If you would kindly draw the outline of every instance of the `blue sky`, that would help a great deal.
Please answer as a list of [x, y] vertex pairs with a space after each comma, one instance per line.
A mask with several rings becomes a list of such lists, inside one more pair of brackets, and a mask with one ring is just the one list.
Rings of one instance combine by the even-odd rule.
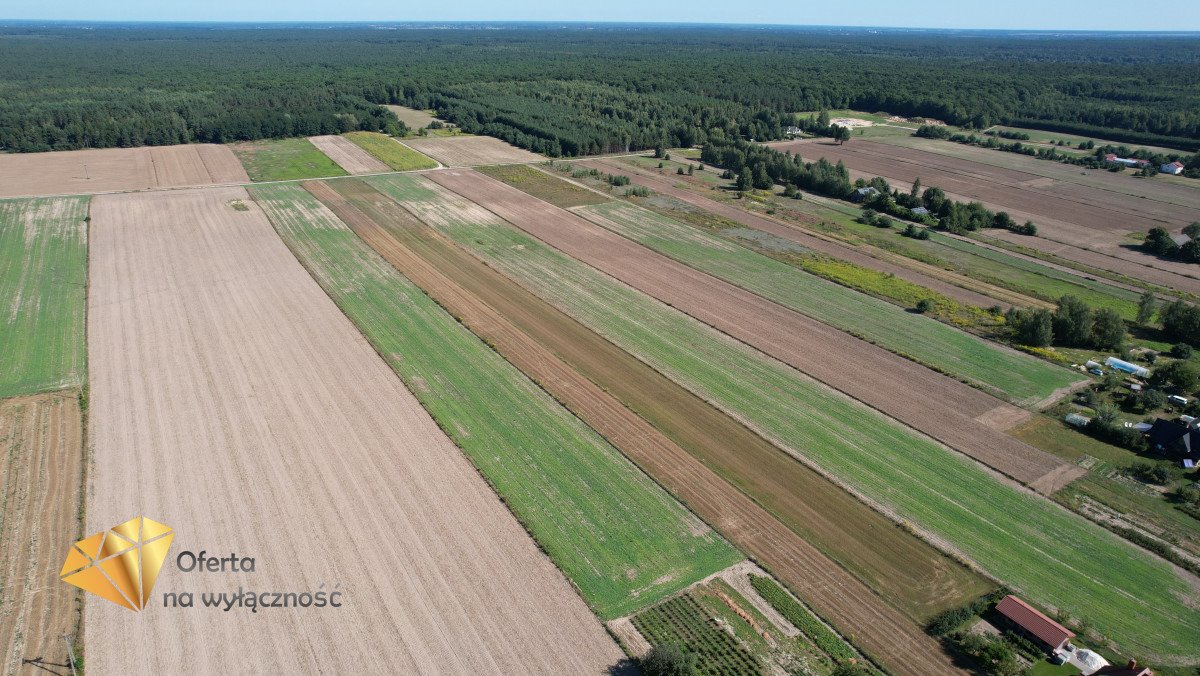
[[1063, 29], [1092, 30], [1200, 30], [1200, 0], [1161, 0], [1145, 3], [1126, 0], [1011, 0], [997, 4], [972, 0], [853, 0], [849, 2], [800, 0], [742, 2], [727, 0], [558, 0], [468, 0], [403, 2], [378, 0], [279, 0], [273, 3], [242, 0], [208, 0], [204, 2], [161, 0], [6, 0], [0, 4], [0, 19], [41, 19], [211, 21], [425, 21], [520, 20], [573, 21], [649, 21], [884, 26], [947, 28]]

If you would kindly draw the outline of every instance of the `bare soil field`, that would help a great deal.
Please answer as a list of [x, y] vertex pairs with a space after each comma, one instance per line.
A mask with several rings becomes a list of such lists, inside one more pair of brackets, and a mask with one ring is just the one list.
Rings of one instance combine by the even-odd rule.
[[462, 137], [427, 138], [406, 139], [404, 143], [414, 149], [448, 166], [454, 167], [505, 164], [512, 164], [545, 161], [546, 157], [518, 148], [496, 138], [485, 136], [464, 136]]
[[472, 171], [441, 171], [428, 174], [430, 179], [472, 200], [549, 245], [644, 292], [850, 396], [1027, 485], [1034, 485], [1046, 474], [1061, 471], [1061, 460], [1002, 434], [1005, 426], [993, 427], [980, 421], [1004, 420], [1007, 426], [1024, 418], [1019, 409], [998, 416], [995, 408], [1016, 409], [996, 398], [835, 329], [651, 251], [564, 210], [532, 198], [510, 186]]
[[189, 144], [172, 146], [88, 150], [23, 154], [0, 154], [0, 197], [80, 194], [249, 182], [245, 170], [229, 148], [221, 145]]
[[[337, 181], [337, 194], [321, 185], [311, 188], [367, 243], [525, 373], [535, 380], [726, 536], [772, 568], [824, 616], [900, 672], [943, 673], [952, 671], [944, 654], [914, 620], [901, 614], [805, 539], [817, 530], [820, 545], [862, 557], [859, 566], [881, 566], [897, 578], [882, 580], [893, 596], [904, 584], [916, 586], [933, 608], [960, 603], [985, 591], [987, 584], [882, 518], [832, 484], [820, 479], [787, 483], [796, 473], [776, 463], [760, 467], [754, 454], [736, 458], [752, 477], [738, 477], [741, 486], [772, 482], [765, 474], [775, 470], [778, 482], [797, 495], [791, 502], [811, 501], [789, 512], [795, 518], [815, 521], [797, 534], [649, 422], [616, 399], [643, 385], [639, 377], [652, 379], [639, 403], [661, 392], [665, 378], [619, 350], [424, 226], [394, 203], [379, 202], [380, 194], [367, 187]], [[709, 446], [726, 448], [725, 455], [737, 455], [743, 434], [728, 438], [711, 435]], [[769, 452], [785, 464], [800, 465], [772, 447]], [[693, 431], [721, 434], [720, 424]], [[687, 420], [675, 419], [669, 429], [687, 426]], [[713, 415], [699, 411], [698, 427]], [[715, 465], [726, 468], [736, 464], [717, 459]], [[574, 363], [592, 358], [590, 366], [581, 368]], [[676, 414], [697, 413], [695, 406]], [[838, 534], [855, 542], [838, 542]], [[668, 386], [667, 398], [678, 398]], [[828, 500], [828, 512], [818, 505]]]
[[[979, 201], [993, 209], [1008, 211], [1017, 220], [1033, 219], [1039, 228], [1039, 239], [1050, 239], [1070, 246], [1059, 255], [1074, 260], [1072, 249], [1089, 249], [1103, 255], [1101, 268], [1151, 282], [1196, 293], [1200, 291], [1200, 272], [1196, 266], [1147, 256], [1130, 247], [1126, 235], [1131, 232], [1144, 232], [1154, 226], [1163, 226], [1174, 232], [1200, 217], [1189, 196], [1174, 194], [1187, 192], [1186, 188], [1160, 182], [1146, 182], [1147, 189], [1159, 194], [1130, 195], [1127, 177], [1109, 176], [1120, 184], [1104, 188], [1022, 171], [916, 149], [859, 140], [841, 145], [810, 141], [768, 143], [777, 150], [790, 150], [809, 160], [824, 156], [831, 161], [842, 161], [858, 176], [882, 176], [903, 190], [919, 177], [924, 185], [940, 187], [954, 198]], [[1163, 189], [1173, 190], [1169, 203]]]
[[309, 141], [319, 150], [349, 173], [355, 175], [362, 174], [388, 172], [391, 168], [348, 139], [335, 135], [309, 137]]
[[[930, 289], [958, 301], [979, 307], [990, 307], [999, 301], [1002, 306], [1010, 306], [1013, 294], [998, 289], [994, 292], [1004, 300], [967, 289], [944, 279], [953, 273], [906, 258], [904, 266], [858, 250], [853, 246], [842, 244], [783, 223], [702, 196], [689, 189], [680, 187], [671, 178], [610, 160], [586, 160], [573, 164], [610, 173], [617, 173], [629, 176], [633, 182], [751, 228], [778, 236], [823, 254], [869, 268], [892, 274], [899, 278]], [[888, 258], [903, 258], [893, 255], [887, 256], [887, 252], [878, 252]]]
[[426, 127], [437, 118], [423, 110], [419, 110], [397, 105], [385, 105], [384, 107], [393, 112], [401, 122], [404, 122], [409, 128], [414, 130]]
[[[176, 529], [174, 549], [255, 557], [256, 572], [188, 574], [168, 558], [150, 606], [162, 606], [163, 592], [197, 592], [195, 608], [150, 607], [138, 615], [100, 600], [88, 599], [86, 629], [88, 666], [100, 673], [191, 670], [209, 672], [326, 671], [400, 671], [602, 673], [624, 657], [584, 603], [448, 438], [291, 254], [256, 205], [240, 187], [101, 197], [93, 203], [91, 285], [89, 300], [92, 472], [88, 513], [88, 533], [143, 513]], [[237, 592], [239, 586], [251, 591], [302, 592], [336, 589], [344, 594], [341, 607], [214, 610], [200, 606], [199, 592]]]
[[79, 592], [58, 580], [58, 572], [68, 548], [79, 538], [79, 515], [83, 477], [82, 421], [76, 390], [0, 400], [0, 551], [0, 637], [5, 641], [0, 647], [0, 674], [35, 673], [41, 668], [25, 664], [40, 659], [52, 673], [70, 673], [64, 634], [74, 633], [79, 619]]

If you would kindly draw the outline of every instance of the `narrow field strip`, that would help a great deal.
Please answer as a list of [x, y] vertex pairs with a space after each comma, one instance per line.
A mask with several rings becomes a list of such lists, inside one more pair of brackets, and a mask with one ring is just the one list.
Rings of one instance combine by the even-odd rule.
[[391, 171], [390, 167], [345, 137], [336, 135], [310, 136], [308, 140], [319, 150], [340, 166], [346, 172], [353, 175], [386, 172]]
[[462, 194], [543, 242], [751, 346], [1026, 485], [1040, 486], [1042, 478], [1062, 472], [1062, 460], [1009, 437], [1002, 432], [1028, 416], [1028, 412], [972, 387], [863, 340], [637, 244], [571, 213], [530, 197], [516, 189], [472, 170], [432, 172], [429, 179]]
[[375, 132], [360, 132], [348, 132], [343, 136], [395, 171], [407, 171], [434, 168], [438, 166], [437, 162], [383, 134]]
[[[255, 187], [254, 192], [284, 238], [448, 434], [461, 447], [603, 619], [623, 616], [741, 559], [741, 555], [691, 514], [604, 440], [473, 335], [359, 240], [339, 219], [299, 185]], [[338, 196], [326, 184], [314, 184], [312, 190], [337, 206]]]
[[0, 400], [0, 544], [0, 638], [0, 672], [5, 674], [34, 673], [23, 661], [40, 658], [53, 665], [68, 664], [68, 653], [62, 635], [75, 632], [79, 618], [79, 591], [57, 579], [63, 555], [80, 536], [80, 514], [83, 477], [82, 423], [77, 390]]
[[1095, 525], [1024, 490], [1009, 486], [967, 459], [694, 320], [550, 248], [512, 226], [496, 221], [451, 218], [412, 199], [432, 192], [428, 180], [399, 176], [370, 178], [371, 184], [421, 213], [422, 220], [547, 301], [715, 405], [750, 425], [777, 445], [810, 462], [887, 510], [963, 552], [989, 573], [1021, 590], [1033, 599], [1086, 619], [1124, 648], [1168, 658], [1194, 658], [1200, 634], [1200, 619], [1193, 610], [1198, 594], [1193, 582], [1180, 576], [1175, 569]]
[[85, 366], [84, 324], [87, 275], [87, 197], [0, 200], [0, 398], [81, 385]]
[[1082, 379], [1078, 374], [1016, 351], [990, 344], [978, 337], [805, 272], [669, 218], [625, 202], [613, 202], [574, 209], [593, 222], [663, 254], [826, 323], [935, 368], [970, 381], [986, 391], [1000, 393], [1013, 402], [1024, 405], [1037, 403], [1056, 391]]
[[945, 668], [945, 658], [911, 618], [904, 617], [817, 549], [835, 552], [843, 567], [866, 575], [892, 602], [922, 619], [977, 596], [990, 586], [724, 415], [564, 315], [433, 232], [394, 203], [380, 203], [377, 191], [342, 180], [334, 189], [361, 211], [350, 222], [351, 229], [400, 271], [510, 361], [601, 434], [724, 535], [773, 569], [794, 588], [804, 590], [826, 617], [887, 662], [920, 663], [937, 672]]
[[344, 169], [319, 150], [306, 138], [271, 139], [232, 144], [230, 148], [242, 163], [250, 180], [254, 182], [263, 182], [339, 176], [348, 175]]
[[[136, 514], [148, 514], [176, 529], [173, 551], [234, 552], [257, 559], [253, 574], [187, 574], [171, 560], [157, 579], [151, 607], [139, 614], [93, 597], [86, 606], [87, 666], [97, 673], [159, 672], [262, 673], [280, 670], [335, 673], [350, 663], [360, 672], [547, 673], [601, 673], [618, 665], [624, 656], [576, 591], [459, 450], [288, 249], [256, 202], [241, 187], [101, 196], [94, 200], [89, 303], [89, 438], [93, 448], [86, 532], [100, 531]], [[202, 609], [203, 592], [236, 594], [239, 586], [250, 593], [341, 591], [341, 607]], [[165, 593], [195, 592], [196, 608], [171, 607]]]

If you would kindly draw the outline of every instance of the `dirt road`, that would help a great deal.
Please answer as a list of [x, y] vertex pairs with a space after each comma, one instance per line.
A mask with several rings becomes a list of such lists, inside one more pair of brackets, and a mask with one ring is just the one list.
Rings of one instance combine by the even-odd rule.
[[[79, 537], [79, 515], [83, 473], [82, 421], [76, 390], [0, 400], [0, 544], [0, 650], [0, 674], [69, 673], [68, 652], [62, 635], [76, 632], [79, 596], [74, 588], [60, 581], [57, 575], [68, 550]], [[45, 666], [32, 666], [25, 661], [43, 660]]]
[[1029, 413], [964, 384], [658, 254], [561, 209], [535, 199], [518, 190], [473, 171], [449, 170], [425, 174], [428, 178], [468, 198], [540, 240], [772, 356], [1024, 484], [1035, 485], [1044, 475], [1060, 472], [1064, 462], [1002, 433], [1025, 418]]
[[[213, 673], [288, 671], [322, 672], [603, 673], [623, 655], [567, 581], [541, 552], [469, 463], [284, 246], [259, 208], [240, 187], [107, 196], [94, 201], [89, 324], [91, 379], [91, 433], [95, 462], [88, 514], [89, 533], [143, 514], [176, 528], [176, 540], [149, 607], [137, 615], [100, 599], [87, 601], [88, 667], [100, 673], [203, 671]], [[252, 592], [343, 592], [341, 608], [202, 608], [200, 592], [235, 593], [241, 588]], [[183, 550], [255, 557], [256, 572], [183, 572], [173, 557]], [[162, 607], [164, 592], [196, 592], [194, 608]], [[244, 212], [230, 206], [237, 199], [250, 207]]]
[[[827, 618], [901, 673], [952, 673], [946, 656], [912, 619], [907, 618], [724, 479], [610, 394], [611, 387], [623, 393], [640, 381], [605, 378], [597, 384], [559, 357], [546, 342], [576, 358], [595, 340], [574, 349], [533, 325], [553, 325], [556, 310], [543, 311], [536, 317], [522, 308], [542, 309], [536, 298], [428, 229], [394, 203], [380, 202], [379, 192], [338, 181], [335, 188], [316, 182], [305, 186], [335, 212], [361, 238], [509, 360], [571, 409], [732, 541], [761, 559]], [[918, 570], [894, 572], [919, 585], [956, 578], [955, 564], [937, 555]], [[882, 546], [865, 556], [869, 562], [911, 551], [915, 543], [900, 542], [899, 551]], [[878, 527], [881, 541], [893, 541], [899, 530], [874, 515], [862, 515]], [[818, 529], [835, 530], [836, 526], [810, 507], [803, 515], [819, 521]], [[846, 498], [836, 486], [826, 485], [823, 491], [834, 501]], [[842, 518], [855, 519], [866, 506], [859, 505]], [[533, 332], [527, 332], [508, 318], [514, 315]], [[737, 438], [721, 441], [732, 450]]]

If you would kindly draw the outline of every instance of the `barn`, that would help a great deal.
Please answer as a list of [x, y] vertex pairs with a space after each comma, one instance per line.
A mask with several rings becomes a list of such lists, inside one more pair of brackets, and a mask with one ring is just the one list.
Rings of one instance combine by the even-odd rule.
[[1053, 652], [1060, 650], [1076, 634], [1045, 615], [1022, 600], [1012, 595], [1007, 595], [995, 607], [996, 612], [1001, 615], [1016, 632]]

